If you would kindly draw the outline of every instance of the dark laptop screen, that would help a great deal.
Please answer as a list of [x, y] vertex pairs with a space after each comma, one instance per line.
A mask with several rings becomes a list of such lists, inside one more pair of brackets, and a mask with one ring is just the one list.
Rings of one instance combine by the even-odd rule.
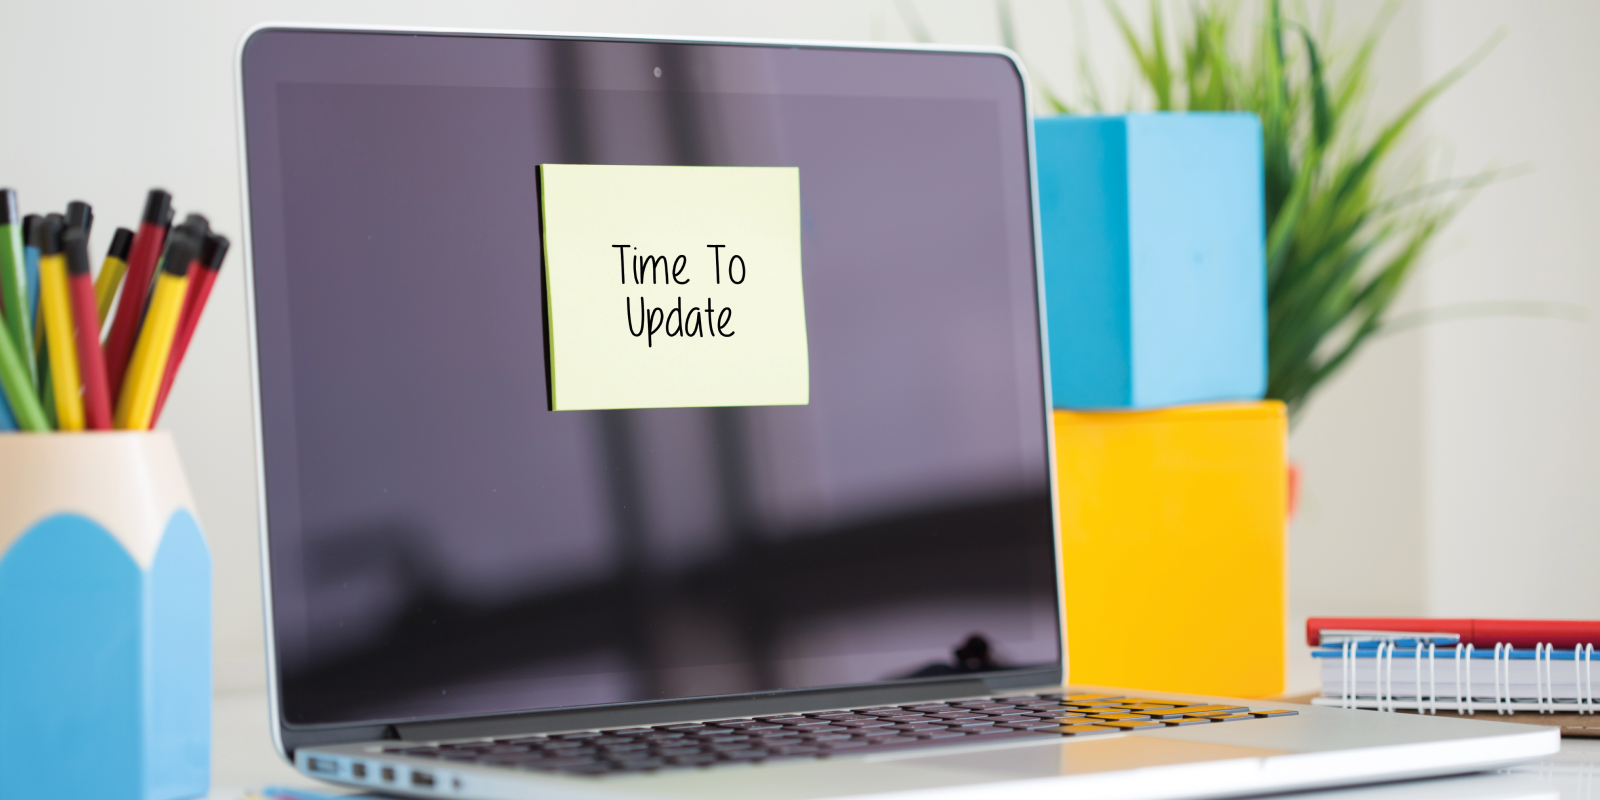
[[[243, 68], [254, 292], [274, 640], [284, 723], [355, 723], [858, 684], [1058, 666], [1060, 642], [1022, 83], [1008, 59], [990, 55], [485, 37], [263, 31], [247, 43]], [[546, 387], [536, 167], [542, 163], [798, 166], [811, 395], [806, 406], [549, 412]]]

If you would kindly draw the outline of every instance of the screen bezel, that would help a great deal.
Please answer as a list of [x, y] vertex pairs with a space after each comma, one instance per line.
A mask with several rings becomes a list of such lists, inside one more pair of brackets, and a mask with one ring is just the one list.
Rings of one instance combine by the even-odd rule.
[[[1014, 52], [1000, 47], [911, 44], [881, 44], [768, 39], [630, 36], [452, 28], [338, 25], [265, 22], [248, 29], [239, 39], [234, 62], [243, 230], [243, 260], [262, 589], [268, 698], [274, 748], [287, 760], [299, 746], [394, 738], [439, 739], [610, 726], [651, 724], [672, 721], [918, 701], [1062, 684], [1068, 675], [1066, 617], [1062, 601], [1059, 516], [1045, 303], [1031, 88], [1026, 69]], [[288, 724], [282, 716], [277, 673], [263, 423], [257, 331], [248, 134], [245, 118], [245, 51], [255, 36], [269, 32], [411, 35], [482, 38], [505, 38], [665, 44], [800, 48], [826, 50], [986, 55], [1004, 59], [1016, 73], [1025, 119], [1024, 128], [1040, 355], [1039, 369], [1056, 574], [1055, 591], [1062, 650], [1056, 666], [949, 678], [913, 678], [845, 686], [627, 703], [420, 720], [394, 724]]]

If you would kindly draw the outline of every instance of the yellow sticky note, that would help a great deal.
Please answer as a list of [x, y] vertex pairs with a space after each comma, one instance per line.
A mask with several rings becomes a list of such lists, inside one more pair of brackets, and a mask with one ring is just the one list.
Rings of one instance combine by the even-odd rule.
[[801, 405], [809, 403], [809, 363], [802, 287], [799, 176], [798, 168], [577, 165], [544, 164], [540, 170], [551, 398], [553, 410], [726, 406]]

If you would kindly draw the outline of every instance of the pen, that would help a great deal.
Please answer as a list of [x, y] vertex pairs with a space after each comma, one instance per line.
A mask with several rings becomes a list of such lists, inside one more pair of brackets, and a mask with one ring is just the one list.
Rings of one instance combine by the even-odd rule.
[[51, 214], [41, 226], [40, 299], [49, 363], [49, 370], [59, 430], [78, 431], [84, 429], [84, 410], [80, 392], [78, 364], [73, 335], [73, 321], [68, 292], [65, 258], [62, 251], [63, 237], [63, 220]]
[[[43, 254], [43, 239], [46, 222], [53, 220], [64, 227], [65, 217], [57, 212], [38, 219], [33, 227], [39, 238], [32, 245], [36, 250], [29, 279], [32, 297], [34, 326], [33, 337], [34, 354], [41, 364], [45, 363], [43, 354], [45, 330], [40, 312], [42, 300], [42, 274], [40, 265]], [[40, 371], [40, 381], [45, 373]]]
[[228, 238], [215, 234], [210, 234], [205, 237], [200, 256], [189, 276], [189, 284], [182, 314], [177, 328], [151, 421], [152, 426], [159, 420], [164, 405], [198, 323], [230, 244]]
[[31, 337], [32, 324], [25, 277], [27, 268], [23, 249], [22, 220], [16, 192], [12, 189], [0, 189], [0, 241], [0, 293], [3, 297], [3, 312], [12, 340], [25, 341]]
[[82, 400], [87, 429], [108, 431], [112, 426], [112, 413], [98, 331], [98, 312], [93, 285], [91, 281], [88, 251], [88, 232], [86, 227], [73, 227], [63, 235], [68, 289], [74, 326], [79, 370], [83, 386]]
[[[29, 327], [24, 336], [18, 338], [16, 343], [19, 348], [25, 347], [28, 343], [36, 341], [34, 329], [38, 322], [39, 282], [39, 259], [38, 226], [43, 219], [37, 215], [26, 215], [23, 220], [24, 264], [27, 298], [27, 317]], [[30, 374], [38, 377], [35, 367], [30, 367]]]
[[144, 316], [145, 304], [156, 268], [156, 262], [162, 251], [171, 208], [171, 195], [162, 190], [153, 188], [148, 194], [138, 230], [134, 237], [127, 263], [127, 275], [106, 342], [104, 353], [111, 396], [119, 398], [119, 413], [124, 380]]
[[48, 431], [50, 426], [32, 384], [27, 364], [31, 360], [22, 358], [22, 351], [11, 335], [9, 326], [0, 326], [0, 391], [4, 394], [17, 425], [21, 429], [36, 432]]
[[92, 227], [93, 217], [92, 207], [88, 203], [81, 201], [70, 201], [67, 207], [65, 222], [67, 229], [80, 228], [87, 234]]
[[115, 232], [112, 241], [95, 282], [95, 291], [97, 310], [97, 330], [103, 325], [110, 310], [118, 288], [128, 268], [127, 263], [134, 235], [132, 231], [118, 227]]
[[115, 427], [127, 430], [146, 430], [150, 427], [156, 400], [187, 291], [187, 274], [191, 264], [199, 255], [200, 241], [184, 226], [180, 226], [173, 234], [159, 273], [147, 312], [122, 385], [116, 408]]
[[[57, 213], [51, 213], [35, 219], [33, 227], [34, 235], [30, 282], [30, 289], [33, 305], [32, 357], [33, 381], [51, 428], [58, 428], [57, 409], [54, 399], [54, 385], [50, 376], [50, 360], [45, 344], [46, 329], [42, 313], [42, 272], [40, 268], [43, 238], [46, 225], [51, 219], [58, 223], [64, 223], [64, 215]], [[19, 343], [19, 348], [26, 346]]]

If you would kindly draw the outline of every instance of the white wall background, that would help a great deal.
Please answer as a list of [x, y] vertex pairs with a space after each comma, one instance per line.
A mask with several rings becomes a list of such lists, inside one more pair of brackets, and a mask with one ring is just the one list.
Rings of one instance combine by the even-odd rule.
[[[1600, 426], [1591, 421], [1600, 396], [1600, 337], [1595, 326], [1562, 318], [1483, 317], [1415, 329], [1380, 340], [1318, 399], [1294, 435], [1293, 450], [1305, 473], [1304, 505], [1291, 534], [1291, 613], [1295, 624], [1307, 614], [1357, 613], [1600, 616], [1600, 586], [1584, 573], [1600, 550], [1591, 485], [1600, 479]], [[179, 212], [202, 211], [227, 234], [241, 231], [233, 78], [234, 48], [245, 29], [267, 20], [491, 28], [860, 40], [909, 40], [906, 17], [894, 0], [676, 0], [382, 2], [363, 0], [88, 2], [74, 5], [11, 2], [0, 37], [0, 184], [18, 188], [26, 208], [55, 208], [80, 197], [96, 205], [98, 249], [114, 227], [135, 222], [145, 189], [159, 185], [173, 192]], [[1600, 159], [1592, 145], [1600, 131], [1600, 99], [1591, 88], [1600, 52], [1583, 39], [1600, 29], [1600, 7], [1582, 2], [1485, 2], [1417, 0], [1402, 7], [1380, 54], [1375, 106], [1391, 110], [1503, 26], [1510, 34], [1500, 48], [1424, 120], [1424, 139], [1453, 147], [1459, 171], [1527, 162], [1531, 173], [1485, 191], [1445, 238], [1405, 302], [1413, 310], [1504, 300], [1556, 302], [1583, 309], [1600, 308]], [[236, 253], [222, 276], [162, 423], [177, 436], [215, 553], [218, 690], [256, 686], [262, 679], [255, 490], [241, 274]], [[1014, 0], [1020, 46], [1038, 76], [1072, 95], [1081, 54], [1117, 98], [1126, 95], [1130, 71], [1122, 45], [1100, 4], [1067, 0]], [[939, 42], [1000, 42], [993, 0], [913, 0], [917, 15]], [[1344, 29], [1372, 17], [1377, 0], [1332, 3]], [[1308, 660], [1291, 637], [1292, 688], [1315, 688]], [[1145, 3], [1128, 0], [1136, 19]]]

